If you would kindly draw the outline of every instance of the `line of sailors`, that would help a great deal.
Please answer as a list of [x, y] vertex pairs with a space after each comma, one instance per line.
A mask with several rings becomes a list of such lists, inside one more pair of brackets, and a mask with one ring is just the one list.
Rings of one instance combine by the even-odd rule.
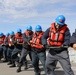
[[[25, 70], [28, 69], [27, 59], [26, 57], [28, 53], [30, 57], [30, 59], [32, 62], [32, 64], [34, 68], [35, 75], [40, 75], [39, 60], [40, 60], [43, 66], [45, 73], [45, 75], [54, 75], [54, 70], [56, 66], [58, 60], [63, 66], [63, 68], [66, 75], [74, 75], [72, 70], [71, 67], [69, 59], [69, 54], [68, 56], [67, 48], [56, 48], [52, 49], [52, 48], [50, 49], [46, 59], [46, 50], [47, 46], [59, 47], [60, 46], [69, 46], [70, 44], [70, 33], [68, 28], [66, 24], [65, 23], [65, 17], [62, 15], [61, 15], [56, 18], [56, 22], [52, 23], [50, 28], [48, 28], [45, 32], [45, 34], [43, 30], [42, 32], [42, 27], [39, 25], [38, 24], [35, 28], [35, 32], [32, 31], [32, 26], [28, 25], [26, 28], [26, 30], [23, 34], [22, 31], [20, 28], [18, 29], [16, 34], [12, 31], [8, 34], [6, 36], [2, 33], [0, 33], [0, 59], [3, 58], [6, 60], [4, 61], [8, 61], [8, 65], [10, 65], [10, 67], [16, 67], [15, 61], [16, 62], [18, 62], [18, 67], [17, 72], [21, 72], [21, 68], [23, 64]], [[20, 56], [17, 55], [20, 54]]]
[[[3, 58], [4, 58], [4, 61], [3, 62], [9, 61], [8, 62], [7, 64], [11, 66], [8, 67], [16, 67], [16, 63], [14, 62], [18, 62], [18, 67], [17, 72], [20, 72], [21, 71], [21, 67], [24, 63], [25, 67], [24, 69], [28, 69], [27, 61], [26, 57], [28, 53], [29, 54], [30, 60], [31, 60], [34, 67], [34, 72], [35, 70], [36, 74], [40, 73], [39, 64], [39, 58], [42, 63], [45, 69], [45, 61], [46, 55], [44, 47], [41, 43], [41, 38], [44, 33], [42, 30], [42, 27], [39, 25], [38, 24], [35, 28], [35, 32], [32, 31], [32, 26], [28, 25], [26, 28], [26, 30], [23, 34], [22, 31], [20, 28], [18, 29], [16, 35], [12, 30], [10, 33], [6, 34], [6, 37], [1, 31], [0, 36], [0, 59]], [[17, 55], [20, 54], [20, 57]]]

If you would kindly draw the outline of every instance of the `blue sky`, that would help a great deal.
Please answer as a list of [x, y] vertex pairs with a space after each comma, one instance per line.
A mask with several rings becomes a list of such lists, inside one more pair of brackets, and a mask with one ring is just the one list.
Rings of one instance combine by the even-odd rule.
[[12, 31], [16, 32], [18, 28], [21, 28], [23, 32], [26, 30], [26, 26], [29, 25], [31, 25], [33, 28], [34, 31], [36, 25], [41, 25], [43, 30], [45, 31], [49, 26], [50, 28], [50, 24], [55, 21], [55, 19], [57, 16], [62, 14], [63, 15], [66, 17], [66, 21], [65, 22], [68, 26], [71, 32], [71, 33], [75, 31], [76, 25], [76, 20], [75, 22], [76, 18], [76, 0], [68, 1], [70, 0], [0, 0], [0, 32], [3, 32], [5, 34], [8, 32]]

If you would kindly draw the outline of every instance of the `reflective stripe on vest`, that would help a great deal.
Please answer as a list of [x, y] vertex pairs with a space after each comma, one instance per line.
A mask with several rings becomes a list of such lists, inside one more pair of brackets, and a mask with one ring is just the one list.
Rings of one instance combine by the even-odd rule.
[[45, 32], [41, 32], [40, 34], [39, 32], [39, 36], [35, 35], [37, 34], [35, 33], [32, 39], [31, 47], [32, 46], [34, 48], [38, 48], [39, 49], [43, 48], [43, 45], [41, 43], [41, 38], [44, 33]]
[[56, 30], [55, 25], [55, 23], [54, 23], [52, 24], [51, 25], [51, 26], [49, 34], [48, 43], [53, 46], [61, 46], [63, 44], [64, 40], [64, 35], [67, 28], [67, 26], [65, 25], [58, 30]]
[[23, 43], [22, 35], [19, 36], [17, 32], [15, 36], [15, 41], [20, 42], [18, 43]]

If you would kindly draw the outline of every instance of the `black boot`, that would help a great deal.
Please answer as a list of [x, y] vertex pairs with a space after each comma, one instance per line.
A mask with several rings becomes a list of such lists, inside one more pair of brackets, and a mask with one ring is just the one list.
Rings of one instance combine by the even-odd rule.
[[25, 66], [24, 70], [28, 69], [28, 66]]
[[24, 67], [25, 65], [24, 70], [28, 69], [28, 66], [26, 61], [24, 64]]
[[40, 73], [35, 73], [35, 75], [40, 75]]
[[19, 63], [18, 66], [18, 68], [16, 72], [19, 73], [17, 72], [21, 72], [21, 69], [22, 63]]
[[10, 60], [7, 64], [7, 65], [11, 65], [12, 63]]
[[17, 72], [16, 70], [17, 74], [19, 72], [21, 72], [21, 67], [18, 67]]
[[15, 62], [12, 62], [12, 65], [8, 67], [11, 67], [9, 68], [16, 67]]
[[8, 62], [6, 58], [5, 60], [2, 61], [4, 62]]

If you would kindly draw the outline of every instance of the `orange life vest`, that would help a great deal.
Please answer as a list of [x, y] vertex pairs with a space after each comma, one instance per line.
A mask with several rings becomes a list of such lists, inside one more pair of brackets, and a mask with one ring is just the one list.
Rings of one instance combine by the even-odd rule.
[[14, 43], [13, 43], [15, 39], [16, 38], [12, 38], [15, 36], [12, 37], [10, 34], [8, 38], [8, 43], [12, 45], [14, 45]]
[[31, 41], [31, 47], [39, 49], [43, 48], [43, 45], [41, 43], [41, 38], [44, 33], [43, 31], [40, 33], [39, 33], [38, 37], [35, 32]]
[[52, 23], [50, 28], [49, 37], [47, 41], [51, 46], [61, 46], [63, 44], [64, 40], [64, 34], [67, 28], [67, 25], [65, 25], [58, 30], [56, 30], [55, 25], [55, 23]]
[[4, 34], [1, 38], [0, 36], [0, 45], [3, 44], [6, 37]]
[[26, 30], [25, 32], [26, 36], [29, 36], [33, 34], [33, 31], [30, 32], [30, 33]]
[[15, 35], [15, 41], [20, 42], [18, 43], [23, 43], [22, 35], [19, 36], [17, 32]]

